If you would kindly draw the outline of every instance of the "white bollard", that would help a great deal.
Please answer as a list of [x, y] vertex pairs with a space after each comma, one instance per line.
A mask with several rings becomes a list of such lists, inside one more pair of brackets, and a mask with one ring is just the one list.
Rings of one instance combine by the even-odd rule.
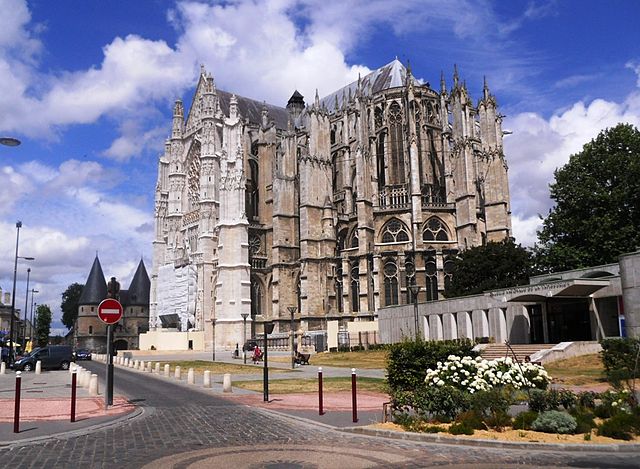
[[90, 374], [89, 391], [90, 395], [94, 396], [98, 396], [99, 395], [98, 384], [98, 375], [96, 374]]
[[160, 363], [158, 362], [155, 363], [155, 367], [154, 371], [156, 374], [160, 374]]
[[69, 374], [72, 374], [75, 369], [76, 369], [78, 365], [75, 363], [73, 361], [70, 365], [69, 370]]
[[189, 368], [187, 378], [187, 382], [192, 385], [195, 384], [195, 377], [193, 368]]
[[223, 379], [223, 392], [227, 393], [231, 393], [232, 391], [231, 374], [227, 373], [225, 373]]
[[4, 361], [2, 361], [0, 365], [0, 374], [4, 375], [6, 372], [6, 365]]
[[150, 374], [153, 370], [153, 362], [149, 361], [148, 364], [148, 368], [147, 370]]
[[209, 370], [205, 370], [207, 371], [204, 371], [204, 382], [203, 386], [206, 388], [211, 388], [211, 373]]
[[169, 377], [170, 375], [170, 366], [169, 364], [165, 364], [164, 367], [164, 375], [165, 377]]
[[181, 378], [181, 370], [180, 366], [177, 366], [175, 367], [174, 378], [180, 380]]
[[40, 373], [41, 375], [42, 366], [41, 362], [39, 359], [36, 363], [35, 370], [35, 374], [39, 375]]

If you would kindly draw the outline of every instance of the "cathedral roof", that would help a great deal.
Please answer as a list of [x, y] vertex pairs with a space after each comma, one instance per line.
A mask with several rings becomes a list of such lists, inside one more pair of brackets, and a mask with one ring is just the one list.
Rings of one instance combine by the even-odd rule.
[[[391, 62], [371, 72], [365, 76], [349, 84], [326, 96], [320, 100], [320, 104], [327, 108], [329, 111], [333, 111], [337, 101], [338, 107], [342, 107], [343, 103], [343, 99], [347, 99], [351, 96], [355, 96], [359, 81], [361, 86], [363, 95], [367, 96], [371, 96], [381, 91], [388, 89], [404, 86], [406, 81], [407, 71], [406, 67], [396, 58]], [[415, 78], [412, 78], [417, 86], [420, 84]]]
[[[261, 124], [262, 120], [262, 111], [265, 106], [270, 120], [273, 120], [277, 128], [284, 129], [288, 128], [289, 115], [287, 109], [248, 98], [236, 95], [238, 103], [238, 108], [241, 116], [246, 119], [255, 124]], [[232, 94], [221, 90], [217, 90], [221, 110], [225, 115], [229, 115], [229, 104]]]
[[148, 306], [150, 302], [150, 280], [143, 261], [142, 258], [134, 275], [128, 290], [127, 291], [127, 298], [125, 302], [127, 305], [134, 306]]
[[107, 297], [107, 286], [100, 262], [97, 256], [96, 256], [90, 272], [83, 289], [79, 301], [79, 305], [85, 305], [98, 304]]

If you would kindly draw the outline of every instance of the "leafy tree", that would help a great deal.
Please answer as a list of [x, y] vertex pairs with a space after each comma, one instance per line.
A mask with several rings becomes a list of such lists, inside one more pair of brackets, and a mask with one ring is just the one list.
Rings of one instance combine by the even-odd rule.
[[84, 285], [76, 283], [72, 283], [62, 294], [62, 298], [61, 309], [63, 313], [62, 318], [62, 322], [69, 330], [73, 327], [77, 318], [79, 301]]
[[43, 346], [47, 344], [49, 340], [50, 330], [52, 319], [52, 314], [50, 309], [48, 305], [42, 304], [43, 305], [38, 305], [36, 315], [36, 339], [39, 346]]
[[452, 281], [445, 286], [445, 296], [450, 298], [460, 296], [476, 294], [489, 290], [510, 287], [528, 283], [531, 270], [531, 255], [529, 251], [510, 238], [500, 242], [489, 242], [484, 245], [475, 247], [462, 251], [454, 262]]
[[615, 127], [601, 132], [597, 138], [586, 144], [581, 152], [571, 156], [569, 162], [563, 167], [555, 171], [555, 182], [550, 185], [551, 198], [555, 201], [555, 205], [544, 220], [542, 229], [538, 233], [539, 243], [536, 247], [536, 262], [542, 271], [552, 272], [616, 262], [619, 254], [635, 251], [640, 245], [640, 155], [640, 130], [628, 124], [620, 124]]

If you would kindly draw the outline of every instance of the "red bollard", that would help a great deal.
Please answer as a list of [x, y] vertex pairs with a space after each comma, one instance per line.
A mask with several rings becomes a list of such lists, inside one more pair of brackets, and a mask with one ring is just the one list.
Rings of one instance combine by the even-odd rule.
[[77, 379], [77, 375], [75, 369], [72, 373], [71, 394], [71, 413], [70, 420], [72, 423], [76, 421], [76, 399]]
[[352, 418], [353, 423], [358, 422], [357, 411], [357, 401], [356, 378], [356, 372], [355, 368], [352, 368]]
[[318, 367], [318, 386], [319, 408], [319, 415], [324, 415], [323, 402], [323, 394], [322, 367]]
[[21, 384], [21, 372], [17, 370], [16, 375], [15, 393], [14, 422], [14, 426], [13, 433], [19, 433], [20, 404]]

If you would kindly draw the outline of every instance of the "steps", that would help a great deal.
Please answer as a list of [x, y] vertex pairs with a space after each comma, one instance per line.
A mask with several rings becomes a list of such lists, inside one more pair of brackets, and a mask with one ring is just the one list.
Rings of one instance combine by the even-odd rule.
[[480, 352], [483, 359], [491, 360], [508, 356], [513, 359], [513, 352], [514, 352], [519, 361], [524, 362], [526, 356], [531, 356], [538, 351], [552, 348], [555, 344], [512, 344], [511, 347], [512, 351], [504, 344], [490, 344]]

